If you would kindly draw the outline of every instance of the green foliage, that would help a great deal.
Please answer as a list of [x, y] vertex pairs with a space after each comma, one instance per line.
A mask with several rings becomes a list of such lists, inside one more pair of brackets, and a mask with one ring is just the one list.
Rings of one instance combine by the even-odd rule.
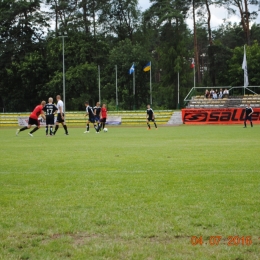
[[[62, 38], [58, 37], [60, 33], [68, 33], [64, 40], [66, 83], [67, 108], [73, 110], [82, 108], [82, 102], [87, 98], [93, 105], [98, 99], [97, 66], [101, 67], [101, 100], [115, 106], [115, 64], [118, 69], [118, 99], [122, 109], [142, 108], [150, 101], [150, 76], [149, 72], [144, 73], [142, 69], [148, 61], [152, 62], [153, 106], [168, 108], [177, 108], [178, 87], [177, 76], [179, 71], [180, 79], [180, 101], [184, 98], [193, 85], [193, 72], [190, 68], [191, 59], [194, 55], [193, 46], [193, 34], [187, 27], [186, 20], [190, 8], [194, 2], [199, 20], [196, 25], [197, 31], [200, 68], [196, 67], [202, 77], [202, 84], [211, 86], [222, 85], [242, 85], [243, 77], [240, 65], [242, 57], [235, 48], [242, 48], [246, 39], [241, 24], [232, 24], [224, 22], [220, 27], [212, 31], [212, 45], [208, 47], [208, 30], [204, 19], [206, 1], [197, 0], [192, 2], [187, 0], [152, 0], [150, 8], [142, 13], [138, 6], [138, 1], [97, 0], [63, 1], [45, 0], [27, 1], [1, 0], [0, 5], [0, 110], [10, 111], [30, 111], [39, 101], [63, 92], [63, 47]], [[259, 85], [258, 72], [256, 68], [258, 61], [256, 42], [260, 42], [260, 35], [259, 24], [253, 24], [251, 30], [251, 42], [252, 48], [249, 52], [248, 62], [249, 78], [250, 84]], [[208, 0], [209, 5], [222, 5], [230, 10], [235, 6], [233, 1]], [[136, 94], [134, 100], [133, 93], [133, 77], [127, 73], [134, 61], [136, 65]], [[44, 3], [48, 6], [48, 11], [42, 9]], [[255, 5], [256, 1], [248, 3]]]
[[[260, 74], [259, 70], [260, 58], [260, 46], [257, 41], [251, 46], [246, 46], [247, 62], [248, 74], [249, 82], [251, 86], [259, 86], [260, 84]], [[230, 77], [230, 81], [232, 86], [243, 86], [244, 84], [244, 79], [243, 74], [244, 76], [244, 72], [242, 69], [242, 64], [244, 53], [244, 48], [242, 47], [236, 47], [233, 51], [233, 55], [229, 62], [228, 61], [229, 66], [229, 70], [228, 73]]]
[[[146, 103], [149, 103], [149, 72], [143, 72], [143, 68], [149, 60], [150, 56], [148, 51], [146, 47], [139, 44], [138, 43], [134, 44], [128, 39], [126, 40], [119, 42], [117, 46], [111, 49], [109, 58], [105, 68], [105, 74], [109, 75], [109, 77], [105, 78], [104, 87], [105, 95], [107, 95], [111, 98], [115, 99], [115, 65], [117, 65], [118, 81], [118, 97], [121, 109], [131, 109], [135, 106], [137, 108]], [[133, 95], [133, 75], [129, 75], [129, 70], [133, 63], [135, 64], [135, 101]]]

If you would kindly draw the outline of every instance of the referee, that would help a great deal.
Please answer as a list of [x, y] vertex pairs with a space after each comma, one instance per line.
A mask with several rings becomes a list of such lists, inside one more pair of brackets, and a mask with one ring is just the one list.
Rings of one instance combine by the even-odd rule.
[[250, 105], [249, 103], [245, 109], [245, 113], [246, 115], [244, 121], [244, 128], [245, 128], [247, 127], [246, 122], [248, 119], [250, 122], [252, 128], [253, 126], [252, 119], [252, 115], [254, 111], [253, 110], [250, 106]]

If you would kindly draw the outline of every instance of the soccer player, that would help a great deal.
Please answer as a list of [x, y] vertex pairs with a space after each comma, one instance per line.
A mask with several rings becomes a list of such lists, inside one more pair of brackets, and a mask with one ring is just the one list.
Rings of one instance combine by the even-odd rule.
[[250, 106], [250, 105], [249, 103], [245, 109], [246, 117], [245, 115], [244, 124], [244, 128], [248, 127], [246, 125], [246, 121], [249, 120], [252, 128], [253, 126], [252, 119], [251, 115], [252, 115], [254, 111], [253, 110]]
[[53, 134], [54, 118], [54, 114], [58, 111], [57, 107], [53, 104], [53, 99], [51, 96], [48, 100], [48, 105], [47, 103], [43, 109], [45, 111], [46, 115], [46, 129], [45, 127], [46, 132], [46, 136], [48, 136], [48, 128], [50, 125], [50, 130], [49, 134], [51, 135]]
[[41, 115], [45, 120], [45, 115], [43, 109], [46, 103], [45, 101], [42, 101], [40, 105], [37, 105], [33, 111], [30, 115], [28, 123], [28, 126], [26, 126], [20, 129], [17, 129], [16, 134], [17, 135], [22, 131], [26, 130], [31, 128], [32, 125], [36, 125], [36, 126], [32, 131], [28, 133], [31, 137], [33, 137], [33, 133], [39, 129], [40, 127], [40, 120], [39, 122], [38, 117]]
[[96, 131], [96, 133], [99, 133], [99, 129], [96, 127], [95, 122], [95, 117], [92, 107], [89, 106], [89, 102], [87, 100], [85, 103], [86, 108], [86, 112], [85, 116], [89, 115], [87, 116], [89, 116], [88, 121], [86, 127], [86, 131], [83, 133], [89, 133], [89, 124], [92, 123], [93, 123], [94, 127]]
[[106, 104], [103, 104], [101, 110], [101, 118], [100, 120], [101, 124], [99, 128], [100, 128], [99, 131], [102, 127], [104, 130], [105, 126], [107, 117], [107, 111]]
[[155, 121], [155, 118], [153, 110], [150, 106], [150, 104], [148, 104], [147, 107], [147, 122], [148, 130], [151, 130], [151, 127], [149, 122], [151, 121], [153, 122], [156, 129], [157, 129], [157, 125]]
[[93, 110], [95, 117], [95, 122], [96, 122], [98, 126], [98, 131], [101, 127], [100, 126], [100, 117], [101, 109], [100, 104], [101, 103], [97, 102], [95, 108], [94, 106]]
[[59, 127], [60, 122], [62, 124], [65, 131], [65, 135], [69, 135], [68, 132], [66, 124], [64, 120], [64, 105], [60, 95], [58, 95], [56, 96], [57, 104], [57, 110], [58, 108], [57, 114], [57, 118], [56, 122], [55, 131], [54, 130], [53, 135], [55, 135]]

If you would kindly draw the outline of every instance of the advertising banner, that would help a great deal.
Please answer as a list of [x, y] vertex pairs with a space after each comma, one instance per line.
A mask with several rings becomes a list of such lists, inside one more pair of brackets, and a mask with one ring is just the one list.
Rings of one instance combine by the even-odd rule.
[[[227, 108], [225, 109], [182, 109], [182, 120], [184, 124], [242, 124], [244, 120], [245, 116], [245, 109], [239, 108]], [[252, 115], [252, 121], [255, 123], [259, 123], [260, 125], [260, 108], [253, 108], [254, 113]]]
[[[122, 116], [108, 116], [106, 122], [107, 125], [121, 125], [122, 120], [121, 117]], [[21, 126], [27, 126], [28, 124], [29, 117], [18, 117], [18, 125]], [[46, 122], [42, 117], [41, 119], [39, 119], [41, 127], [42, 126], [46, 126]], [[69, 125], [70, 122], [70, 120], [68, 117], [66, 121]], [[81, 120], [83, 121], [81, 122], [85, 124], [85, 121]], [[55, 118], [55, 123], [56, 121], [56, 116]]]
[[106, 122], [106, 124], [111, 125], [121, 125], [122, 119], [121, 121], [121, 116], [110, 116], [108, 115]]
[[[27, 126], [28, 124], [29, 117], [18, 117], [18, 125], [21, 126]], [[46, 121], [42, 118], [39, 118], [40, 124], [41, 126], [45, 126], [46, 125]], [[55, 120], [56, 122], [56, 117]]]

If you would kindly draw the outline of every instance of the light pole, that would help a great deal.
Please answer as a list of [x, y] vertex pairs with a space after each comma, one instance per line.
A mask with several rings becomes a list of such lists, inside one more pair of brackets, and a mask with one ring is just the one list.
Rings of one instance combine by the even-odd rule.
[[100, 65], [98, 65], [98, 81], [99, 95], [99, 101], [101, 105], [101, 96], [100, 83]]
[[117, 65], [115, 65], [116, 77], [116, 106], [118, 112], [118, 86], [117, 73]]
[[179, 69], [178, 71], [178, 78], [177, 76], [178, 82], [178, 100], [177, 109], [180, 109], [180, 99], [179, 86], [180, 88], [179, 79]]
[[60, 38], [61, 36], [62, 40], [63, 56], [63, 100], [64, 106], [63, 110], [64, 110], [63, 112], [65, 116], [65, 62], [64, 47], [65, 43], [64, 38], [67, 37], [67, 33], [65, 32], [61, 32], [59, 33], [58, 34]]

